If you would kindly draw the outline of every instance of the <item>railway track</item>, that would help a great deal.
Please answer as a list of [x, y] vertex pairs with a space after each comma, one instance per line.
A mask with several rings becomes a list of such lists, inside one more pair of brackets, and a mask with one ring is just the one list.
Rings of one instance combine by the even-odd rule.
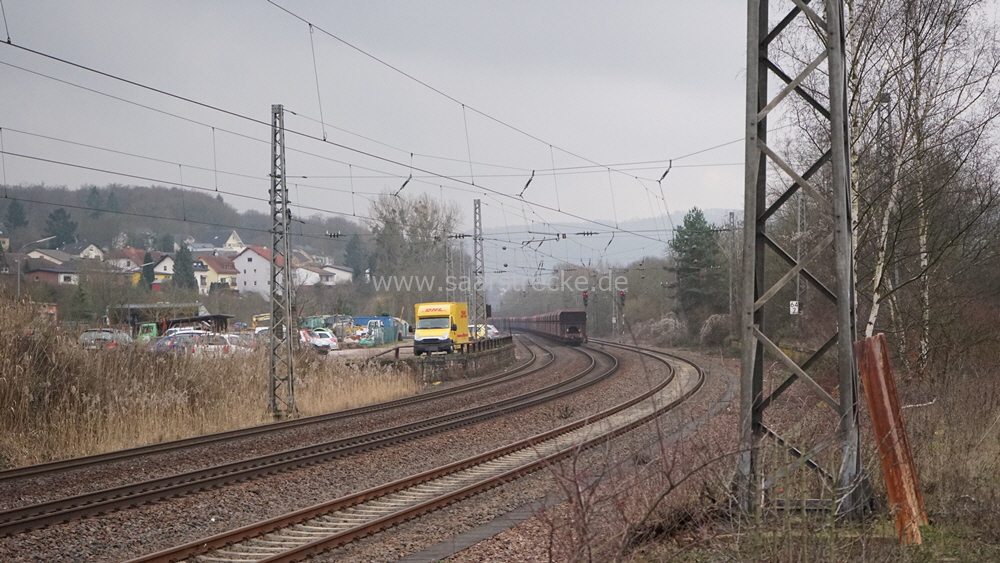
[[279, 421], [268, 424], [160, 443], [99, 454], [50, 462], [0, 471], [0, 482], [19, 478], [43, 476], [66, 470], [93, 467], [115, 461], [121, 461], [143, 457], [158, 453], [172, 452], [224, 442], [242, 438], [260, 437], [270, 434], [291, 429], [318, 425], [404, 406], [435, 400], [449, 396], [468, 392], [505, 382], [514, 377], [522, 377], [536, 372], [550, 365], [555, 359], [546, 349], [547, 358], [543, 363], [529, 370], [539, 359], [532, 347], [524, 345], [530, 356], [526, 361], [500, 373], [446, 389], [439, 390], [385, 402], [315, 416]]
[[128, 563], [205, 562], [293, 562], [332, 549], [435, 510], [535, 471], [581, 451], [605, 442], [652, 420], [680, 404], [695, 393], [704, 384], [704, 374], [700, 368], [678, 357], [611, 342], [599, 342], [605, 346], [641, 353], [666, 365], [668, 375], [653, 388], [639, 396], [595, 415], [509, 445], [387, 484], [245, 527], [138, 558]]
[[[260, 457], [75, 496], [8, 510], [0, 512], [0, 535], [9, 535], [31, 529], [187, 494], [331, 460], [479, 423], [569, 395], [609, 377], [618, 364], [613, 361], [613, 368], [598, 374], [592, 374], [598, 363], [592, 354], [580, 351], [590, 356], [590, 365], [569, 379], [511, 398], [413, 423]], [[496, 383], [498, 379], [477, 385], [473, 384], [474, 388]], [[544, 369], [550, 362], [531, 370]], [[400, 405], [400, 401], [392, 401], [392, 406]]]

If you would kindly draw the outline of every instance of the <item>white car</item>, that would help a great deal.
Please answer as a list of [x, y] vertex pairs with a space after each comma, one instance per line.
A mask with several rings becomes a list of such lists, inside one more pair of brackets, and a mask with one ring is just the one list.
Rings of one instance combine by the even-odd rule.
[[486, 334], [487, 338], [492, 339], [500, 338], [501, 334], [499, 330], [495, 326], [491, 325], [486, 325]]
[[312, 345], [320, 354], [324, 354], [328, 353], [332, 350], [339, 350], [339, 345], [336, 336], [328, 330], [324, 329], [315, 329], [311, 330], [300, 330], [300, 342]]

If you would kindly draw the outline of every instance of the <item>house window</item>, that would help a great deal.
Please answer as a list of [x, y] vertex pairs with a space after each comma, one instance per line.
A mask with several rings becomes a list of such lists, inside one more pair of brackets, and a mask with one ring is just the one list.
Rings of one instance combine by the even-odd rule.
[[247, 273], [246, 269], [244, 269], [243, 272], [245, 274]]
[[244, 286], [248, 285], [247, 284], [246, 280], [245, 282], [244, 280]]
[[202, 286], [206, 286], [207, 284], [207, 277], [203, 275], [201, 276], [200, 277], [200, 285]]
[[250, 262], [252, 262], [252, 257], [247, 257], [247, 261]]
[[63, 278], [63, 283], [72, 283], [72, 276], [68, 275], [64, 275]]
[[254, 281], [254, 286], [257, 286], [257, 281]]

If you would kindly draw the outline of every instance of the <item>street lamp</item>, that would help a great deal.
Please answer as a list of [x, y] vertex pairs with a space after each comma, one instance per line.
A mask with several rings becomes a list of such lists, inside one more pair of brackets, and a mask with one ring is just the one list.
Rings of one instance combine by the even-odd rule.
[[50, 236], [26, 244], [21, 247], [18, 253], [18, 257], [16, 260], [18, 272], [17, 273], [17, 299], [20, 300], [21, 292], [20, 285], [22, 273], [20, 265], [20, 258], [26, 248], [32, 245], [48, 241], [57, 237], [55, 236]]

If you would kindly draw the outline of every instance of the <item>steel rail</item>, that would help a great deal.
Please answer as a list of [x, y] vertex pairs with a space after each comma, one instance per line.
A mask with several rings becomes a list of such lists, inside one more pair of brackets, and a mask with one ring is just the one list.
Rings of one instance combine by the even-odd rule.
[[[632, 350], [661, 361], [668, 369], [668, 375], [655, 387], [637, 397], [595, 415], [506, 446], [384, 485], [255, 524], [138, 558], [127, 563], [163, 563], [183, 561], [256, 561], [262, 563], [294, 562], [343, 545], [448, 505], [545, 467], [557, 461], [603, 443], [651, 421], [687, 400], [702, 387], [706, 378], [702, 369], [688, 360], [667, 353]], [[657, 353], [694, 366], [696, 377], [693, 383], [673, 400], [628, 417], [628, 410], [655, 396], [675, 379], [675, 369]], [[592, 436], [594, 426], [611, 420], [615, 416], [626, 419]], [[443, 480], [451, 482], [438, 485]]]
[[[546, 350], [549, 357], [547, 362], [533, 369], [526, 370], [539, 359], [531, 346], [523, 345], [531, 355], [526, 361], [498, 374], [464, 384], [380, 403], [308, 417], [278, 421], [262, 425], [165, 442], [99, 454], [43, 463], [0, 471], [0, 481], [39, 475], [74, 468], [90, 467], [114, 461], [119, 461], [159, 453], [174, 451], [276, 432], [304, 426], [309, 426], [372, 413], [405, 405], [421, 403], [498, 384], [514, 378], [526, 376], [546, 367], [554, 361], [552, 354]], [[544, 349], [534, 341], [529, 339], [532, 344]]]
[[508, 399], [408, 424], [333, 441], [175, 475], [8, 510], [0, 513], [0, 535], [11, 535], [18, 532], [129, 507], [214, 488], [304, 466], [358, 454], [370, 450], [468, 426], [509, 414], [569, 395], [609, 377], [613, 370], [585, 380], [598, 364], [592, 354], [576, 350], [590, 357], [591, 363], [586, 369], [566, 380]]

